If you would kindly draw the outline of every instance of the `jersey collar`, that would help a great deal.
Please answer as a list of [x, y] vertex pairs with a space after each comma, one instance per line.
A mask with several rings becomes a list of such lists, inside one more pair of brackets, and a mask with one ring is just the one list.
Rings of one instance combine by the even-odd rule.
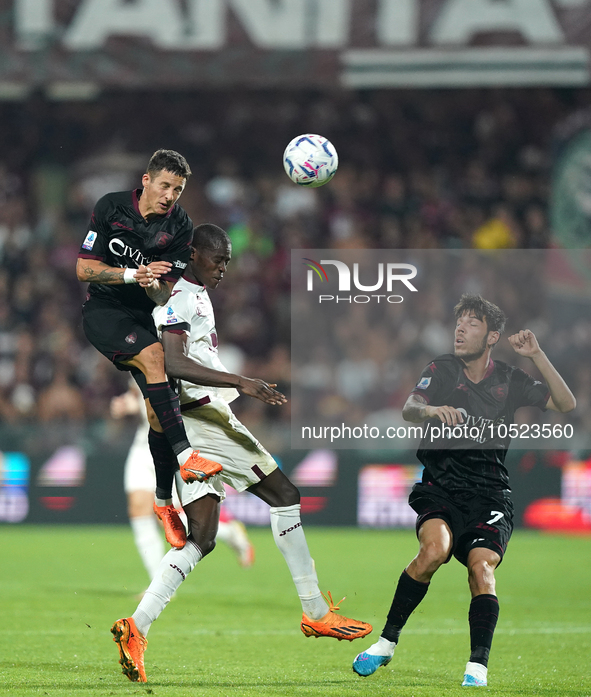
[[[495, 364], [491, 356], [489, 360], [486, 371], [480, 383], [472, 383], [475, 384], [479, 384], [489, 377], [490, 377], [494, 370]], [[453, 354], [451, 354], [455, 360], [459, 362], [462, 367], [462, 373], [468, 381], [473, 382], [466, 375], [464, 372], [465, 365], [461, 359]]]
[[204, 289], [205, 288], [204, 284], [201, 283], [195, 280], [191, 279], [184, 275], [182, 277], [184, 281], [197, 286]]

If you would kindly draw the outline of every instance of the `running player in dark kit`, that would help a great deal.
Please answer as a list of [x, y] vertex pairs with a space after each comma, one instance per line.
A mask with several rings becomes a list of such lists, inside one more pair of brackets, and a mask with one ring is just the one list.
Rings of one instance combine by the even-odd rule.
[[191, 173], [189, 166], [184, 157], [172, 150], [158, 150], [152, 157], [142, 178], [143, 189], [108, 194], [97, 201], [86, 236], [79, 251], [76, 269], [78, 280], [89, 283], [89, 291], [83, 307], [83, 327], [88, 340], [119, 369], [131, 372], [143, 394], [150, 423], [149, 442], [156, 472], [156, 493], [155, 512], [163, 522], [167, 539], [173, 547], [183, 547], [186, 541], [185, 530], [172, 503], [172, 485], [175, 470], [179, 468], [184, 482], [203, 481], [222, 470], [221, 465], [201, 457], [189, 445], [181, 417], [178, 397], [170, 387], [164, 371], [164, 355], [152, 318], [154, 306], [166, 303], [174, 285], [189, 262], [193, 227], [191, 220], [177, 202]]
[[516, 410], [522, 406], [533, 406], [565, 413], [575, 408], [575, 397], [540, 347], [531, 330], [523, 330], [509, 337], [508, 341], [517, 354], [530, 358], [545, 380], [545, 385], [520, 369], [491, 359], [491, 351], [500, 338], [507, 317], [496, 305], [476, 295], [463, 295], [455, 309], [456, 320], [454, 354], [441, 355], [428, 365], [403, 408], [403, 419], [415, 423], [426, 422], [417, 456], [424, 466], [423, 481], [413, 487], [408, 503], [418, 514], [416, 527], [420, 551], [400, 576], [384, 629], [379, 641], [355, 658], [352, 669], [361, 676], [370, 675], [391, 661], [400, 633], [408, 618], [425, 596], [431, 579], [440, 566], [454, 556], [468, 568], [468, 581], [472, 599], [469, 612], [471, 651], [462, 686], [486, 686], [488, 658], [499, 610], [495, 589], [495, 569], [501, 562], [513, 529], [513, 509], [505, 460], [511, 437], [507, 436]]

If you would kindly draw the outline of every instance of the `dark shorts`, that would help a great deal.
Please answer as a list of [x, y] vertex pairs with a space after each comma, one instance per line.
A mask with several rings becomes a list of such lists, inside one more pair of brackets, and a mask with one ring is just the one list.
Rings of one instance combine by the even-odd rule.
[[413, 488], [409, 497], [409, 503], [418, 515], [416, 526], [417, 537], [422, 524], [427, 520], [437, 518], [444, 520], [450, 528], [453, 536], [452, 550], [450, 556], [455, 556], [462, 564], [467, 565], [468, 552], [473, 548], [482, 547], [490, 549], [498, 553], [502, 560], [513, 530], [513, 518], [514, 508], [508, 492], [499, 491], [489, 492], [475, 491], [452, 495], [436, 485], [417, 483]]
[[140, 370], [134, 367], [126, 365], [122, 362], [135, 356], [145, 348], [159, 341], [156, 329], [150, 312], [131, 308], [92, 297], [85, 302], [83, 309], [83, 328], [86, 336], [92, 345], [112, 362], [119, 370], [131, 372], [146, 399], [146, 379]]

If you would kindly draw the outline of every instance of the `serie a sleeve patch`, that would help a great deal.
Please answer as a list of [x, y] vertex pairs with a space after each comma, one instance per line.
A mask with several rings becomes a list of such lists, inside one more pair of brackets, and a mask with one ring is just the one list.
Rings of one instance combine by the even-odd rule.
[[92, 230], [89, 230], [83, 243], [82, 244], [82, 248], [90, 251], [93, 247], [98, 235], [98, 233]]
[[172, 326], [184, 323], [190, 324], [191, 317], [190, 304], [190, 294], [184, 292], [180, 289], [174, 288], [170, 298], [167, 304], [157, 310], [161, 326]]
[[168, 306], [166, 313], [166, 319], [165, 321], [166, 325], [170, 325], [177, 324], [179, 321], [172, 307]]

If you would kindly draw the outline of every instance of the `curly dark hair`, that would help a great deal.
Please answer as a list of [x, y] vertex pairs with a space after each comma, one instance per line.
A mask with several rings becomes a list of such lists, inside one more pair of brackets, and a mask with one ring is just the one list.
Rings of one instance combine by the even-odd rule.
[[191, 175], [191, 170], [185, 158], [177, 152], [172, 150], [160, 149], [153, 154], [148, 164], [147, 172], [153, 180], [161, 171], [165, 170], [173, 174], [186, 179]]
[[488, 331], [497, 331], [501, 334], [503, 332], [507, 318], [503, 311], [496, 305], [476, 294], [470, 294], [466, 293], [461, 296], [459, 303], [454, 308], [454, 314], [456, 321], [466, 313], [473, 313], [480, 320], [486, 321]]

